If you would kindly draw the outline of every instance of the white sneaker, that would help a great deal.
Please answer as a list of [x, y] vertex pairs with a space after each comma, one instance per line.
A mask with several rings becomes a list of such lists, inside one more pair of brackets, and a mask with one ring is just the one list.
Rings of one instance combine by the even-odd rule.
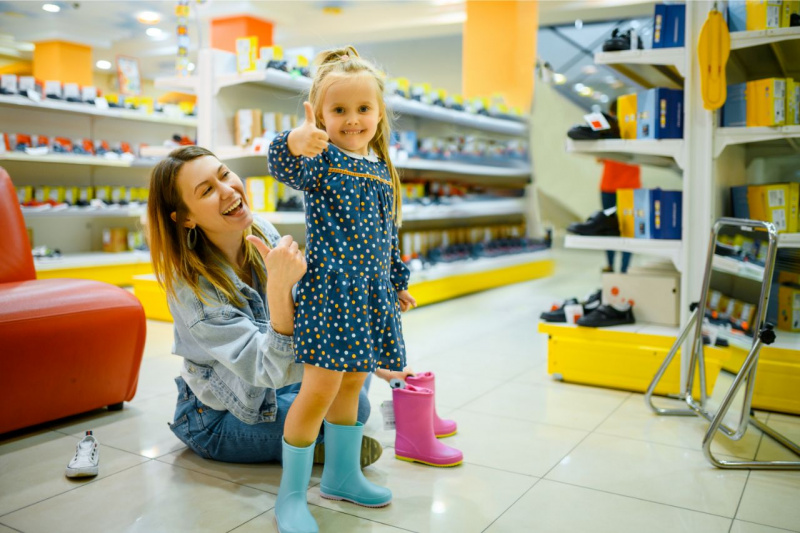
[[99, 444], [92, 434], [92, 431], [86, 431], [86, 435], [77, 445], [75, 455], [66, 469], [65, 475], [70, 478], [81, 477], [90, 477], [98, 475], [99, 469]]

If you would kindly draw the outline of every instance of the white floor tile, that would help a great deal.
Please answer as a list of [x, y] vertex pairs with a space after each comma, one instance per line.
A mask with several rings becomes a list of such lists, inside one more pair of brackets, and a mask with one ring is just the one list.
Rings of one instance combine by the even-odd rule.
[[610, 533], [727, 533], [732, 520], [707, 514], [575, 486], [543, 480], [529, 491], [493, 524], [485, 533], [518, 533], [529, 531], [540, 533], [574, 533], [579, 532]]
[[[770, 437], [765, 435], [762, 440], [756, 459], [760, 461], [787, 461], [800, 462], [800, 457], [796, 454]], [[768, 426], [799, 446], [800, 446], [800, 424], [785, 421], [786, 419], [771, 414], [766, 422]]]
[[586, 387], [575, 387], [564, 384], [558, 387], [538, 386], [515, 382], [510, 382], [498, 389], [493, 390], [477, 400], [462, 406], [462, 409], [491, 415], [498, 413], [523, 420], [591, 431], [607, 418], [629, 395], [629, 393], [601, 390], [594, 392], [585, 391]]
[[[321, 533], [403, 533], [408, 530], [396, 528], [379, 522], [358, 517], [310, 504], [309, 509], [316, 520]], [[235, 529], [230, 533], [278, 533], [273, 509]]]
[[[702, 443], [710, 423], [701, 417], [658, 416], [645, 405], [643, 394], [633, 394], [625, 403], [597, 428], [596, 433], [605, 434], [694, 449], [702, 451]], [[721, 434], [716, 437], [712, 447], [713, 452], [750, 460], [754, 458], [761, 438], [761, 432], [750, 426], [741, 440], [733, 441]], [[686, 408], [685, 402], [671, 401], [664, 398], [654, 397], [654, 402], [658, 407], [673, 408]]]
[[800, 471], [776, 471], [754, 470], [750, 474], [736, 518], [742, 520], [796, 531], [800, 531], [800, 483]]
[[223, 532], [228, 531], [274, 507], [275, 496], [252, 488], [223, 481], [210, 476], [164, 464], [157, 461], [149, 461], [141, 465], [2, 517], [3, 523], [26, 533], [84, 533], [88, 530], [100, 532], [119, 532], [123, 531], [160, 532], [186, 531]]
[[465, 461], [472, 464], [539, 477], [543, 476], [577, 445], [589, 432], [585, 431], [529, 422], [502, 416], [481, 414], [463, 410], [456, 410], [451, 415], [458, 424], [458, 431], [456, 435], [441, 440], [442, 443], [459, 449], [463, 452]]
[[18, 533], [17, 530], [12, 529], [0, 523], [0, 533]]
[[791, 530], [775, 528], [769, 526], [736, 520], [735, 520], [729, 533], [784, 533]]
[[111, 477], [121, 471], [135, 466], [147, 460], [146, 458], [108, 447], [100, 440], [100, 467], [98, 476], [93, 478], [71, 479], [65, 477], [65, 469], [75, 453], [76, 446], [80, 439], [54, 432], [42, 431], [23, 438], [0, 442], [0, 517], [4, 514], [69, 491]]
[[319, 487], [312, 488], [309, 493], [309, 501], [314, 504], [417, 532], [445, 532], [474, 533], [481, 532], [539, 479], [531, 477], [468, 464], [449, 468], [438, 468], [396, 460], [390, 453], [385, 455], [364, 474], [372, 481], [390, 488], [393, 493], [393, 502], [387, 507], [375, 510], [347, 503], [328, 500], [319, 497]]
[[747, 478], [747, 472], [734, 470], [717, 470], [707, 463], [701, 452], [646, 442], [596, 434], [592, 434], [547, 475], [548, 479], [693, 510], [733, 518]]

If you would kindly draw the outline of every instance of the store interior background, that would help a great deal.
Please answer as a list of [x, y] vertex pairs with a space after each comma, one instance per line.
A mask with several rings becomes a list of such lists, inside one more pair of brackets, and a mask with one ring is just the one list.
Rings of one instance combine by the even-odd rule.
[[[442, 375], [441, 414], [459, 419], [465, 430], [448, 444], [462, 448], [467, 459], [464, 469], [426, 469], [396, 461], [392, 453], [393, 433], [382, 428], [378, 405], [392, 396], [382, 382], [372, 388], [373, 416], [367, 429], [387, 447], [371, 474], [392, 486], [398, 500], [388, 514], [325, 503], [313, 487], [308, 495], [323, 531], [481, 531], [496, 532], [560, 531], [758, 533], [800, 532], [800, 480], [797, 473], [716, 471], [703, 458], [699, 447], [706, 425], [699, 419], [658, 418], [646, 409], [639, 393], [556, 382], [547, 372], [547, 335], [537, 332], [538, 313], [566, 297], [582, 297], [600, 286], [603, 251], [562, 249], [566, 227], [600, 209], [599, 182], [603, 167], [594, 158], [565, 152], [566, 132], [596, 105], [604, 111], [614, 97], [640, 88], [610, 68], [594, 64], [593, 55], [615, 27], [628, 28], [634, 20], [646, 40], [655, 2], [642, 0], [539, 0], [536, 54], [540, 69], [530, 66], [535, 95], [529, 115], [533, 181], [526, 192], [530, 226], [538, 236], [553, 228], [556, 268], [552, 276], [423, 307], [405, 316], [404, 326], [413, 345], [415, 367]], [[172, 324], [150, 320], [137, 398], [120, 413], [95, 412], [51, 423], [0, 442], [0, 531], [78, 531], [98, 517], [95, 530], [114, 531], [273, 531], [271, 510], [281, 473], [277, 465], [240, 466], [212, 463], [190, 455], [165, 426], [174, 409], [174, 383], [181, 360], [171, 354]], [[464, 0], [343, 2], [190, 0], [190, 61], [197, 62], [197, 50], [209, 44], [209, 18], [244, 13], [275, 22], [274, 44], [307, 53], [349, 43], [393, 76], [402, 76], [459, 94], [463, 86]], [[112, 70], [94, 69], [94, 84], [105, 93], [118, 92], [114, 63], [117, 56], [137, 57], [143, 78], [143, 95], [157, 97], [166, 92], [154, 86], [153, 78], [173, 75], [176, 56], [174, 2], [58, 1], [60, 13], [43, 12], [41, 2], [0, 2], [0, 72], [29, 72], [34, 41], [77, 40], [93, 46], [92, 62], [109, 61]], [[100, 482], [77, 485], [63, 478], [63, 469], [84, 429], [95, 426], [104, 451]], [[746, 172], [750, 184], [800, 179], [798, 155], [749, 159]], [[725, 457], [797, 460], [754, 430], [743, 443], [714, 445]], [[682, 175], [674, 169], [642, 165], [642, 186], [681, 190]], [[30, 220], [33, 230], [70, 241], [88, 225], [79, 218], [55, 226], [51, 220]], [[131, 20], [131, 13], [150, 9], [164, 14], [159, 37], [145, 35], [146, 26]], [[758, 412], [798, 442], [800, 425], [795, 415]], [[543, 79], [544, 62], [568, 79], [560, 85]], [[0, 161], [13, 177], [26, 174], [23, 162]], [[265, 174], [261, 161], [236, 163], [253, 175]], [[142, 173], [142, 168], [119, 170], [120, 186]], [[574, 87], [578, 82], [595, 89], [597, 97], [582, 97]], [[100, 232], [93, 226], [91, 249], [99, 249]], [[61, 166], [59, 172], [78, 175], [80, 170]], [[653, 259], [635, 254], [634, 266]], [[207, 504], [186, 517], [198, 501]], [[486, 353], [494, 354], [493, 364], [486, 365]]]

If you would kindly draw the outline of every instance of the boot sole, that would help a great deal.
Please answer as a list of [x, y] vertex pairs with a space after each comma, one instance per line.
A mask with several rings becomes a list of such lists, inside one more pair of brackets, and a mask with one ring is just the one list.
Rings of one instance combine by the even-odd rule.
[[332, 495], [320, 492], [320, 496], [324, 498], [329, 500], [340, 501], [346, 501], [363, 507], [374, 508], [380, 508], [388, 506], [391, 502], [391, 499], [387, 502], [378, 504], [367, 504], [356, 501], [345, 497]]
[[439, 467], [451, 467], [460, 465], [463, 461], [463, 459], [457, 462], [448, 464], [438, 464], [429, 462], [414, 458], [404, 457], [396, 454], [395, 456], [397, 459], [409, 462], [415, 462], [425, 464], [430, 466]]
[[456, 434], [457, 432], [457, 430], [447, 434], [436, 434], [435, 437], [438, 438], [444, 438], [452, 436]]
[[[362, 439], [360, 457], [360, 465], [362, 469], [376, 462], [382, 454], [383, 448], [379, 442], [373, 438], [365, 435]], [[325, 456], [325, 449], [324, 442], [316, 445], [314, 450], [313, 461], [314, 464], [324, 464]]]

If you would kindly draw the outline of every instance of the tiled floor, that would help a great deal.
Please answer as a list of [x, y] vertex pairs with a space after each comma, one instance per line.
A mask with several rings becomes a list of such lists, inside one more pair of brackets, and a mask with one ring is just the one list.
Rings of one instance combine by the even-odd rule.
[[[392, 456], [393, 433], [383, 429], [378, 405], [391, 397], [389, 387], [375, 380], [370, 394], [374, 411], [366, 429], [387, 447], [381, 459], [365, 471], [370, 479], [389, 486], [395, 495], [391, 505], [383, 509], [369, 509], [319, 498], [320, 468], [315, 468], [307, 498], [323, 532], [570, 532], [771, 533], [800, 530], [800, 472], [726, 471], [711, 468], [699, 450], [705, 424], [699, 419], [654, 417], [644, 406], [642, 395], [554, 382], [546, 373], [546, 341], [536, 330], [538, 312], [555, 300], [569, 296], [583, 296], [599, 284], [600, 254], [559, 252], [557, 275], [416, 310], [405, 316], [404, 323], [412, 368], [436, 372], [439, 413], [459, 421], [459, 433], [446, 442], [463, 450], [466, 462], [458, 468], [439, 469], [398, 461]], [[273, 509], [281, 472], [279, 465], [234, 465], [203, 460], [186, 450], [167, 428], [175, 402], [174, 377], [181, 361], [171, 354], [171, 325], [150, 321], [138, 395], [122, 412], [97, 411], [0, 440], [0, 533], [139, 532], [274, 532]], [[92, 481], [70, 481], [62, 473], [83, 431], [92, 428], [101, 443], [101, 474]], [[727, 457], [798, 459], [756, 431], [751, 429], [740, 443], [716, 442], [714, 451]], [[800, 442], [800, 417], [760, 414], [788, 436]]]

